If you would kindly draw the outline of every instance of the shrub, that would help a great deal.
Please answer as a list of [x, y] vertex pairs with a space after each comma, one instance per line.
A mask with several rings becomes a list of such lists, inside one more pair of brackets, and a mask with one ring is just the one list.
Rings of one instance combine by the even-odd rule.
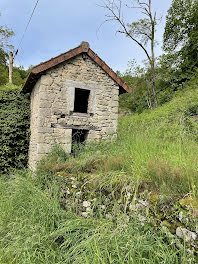
[[27, 162], [27, 157], [29, 141], [29, 118], [30, 114], [29, 103], [29, 97], [26, 95], [21, 93], [20, 87], [12, 85], [7, 85], [0, 88], [0, 136], [1, 134], [0, 141], [0, 172], [4, 173], [8, 172], [12, 168], [18, 168], [26, 166]]

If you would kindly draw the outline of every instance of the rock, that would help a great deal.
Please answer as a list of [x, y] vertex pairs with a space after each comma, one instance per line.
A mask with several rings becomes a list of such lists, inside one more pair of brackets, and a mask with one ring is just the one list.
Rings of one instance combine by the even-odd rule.
[[81, 213], [82, 217], [87, 218], [88, 217], [88, 213], [87, 212], [83, 212]]
[[129, 209], [130, 211], [134, 211], [135, 210], [135, 206], [133, 202], [129, 204]]
[[126, 195], [126, 196], [129, 200], [131, 196], [132, 198], [132, 194], [129, 192], [127, 192]]
[[113, 218], [114, 217], [110, 214], [106, 214], [105, 217], [107, 220], [112, 220]]
[[149, 202], [156, 204], [159, 198], [159, 195], [157, 194], [152, 194], [151, 192], [149, 200], [151, 201]]
[[75, 181], [77, 179], [73, 177], [69, 178], [73, 181]]
[[198, 218], [198, 208], [193, 208], [192, 216], [195, 218]]
[[187, 252], [189, 254], [194, 255], [195, 253], [195, 249], [194, 248], [190, 249], [188, 247]]
[[172, 234], [175, 234], [176, 233], [176, 229], [181, 226], [181, 223], [177, 221], [169, 221], [165, 220], [161, 222], [161, 225], [167, 227]]
[[180, 205], [185, 209], [188, 210], [192, 209], [196, 211], [197, 208], [198, 210], [198, 199], [194, 197], [190, 196], [188, 196], [184, 198], [179, 200]]
[[191, 234], [192, 240], [196, 240], [198, 237], [196, 233], [195, 232], [191, 232]]
[[128, 224], [130, 220], [130, 217], [127, 215], [125, 216], [125, 220]]
[[196, 231], [195, 231], [198, 235], [198, 223], [196, 226]]
[[179, 249], [183, 249], [184, 247], [178, 238], [171, 233], [168, 228], [164, 226], [161, 224], [162, 228], [161, 229], [162, 233], [166, 235], [169, 239], [171, 239], [172, 242], [175, 243], [176, 247]]
[[179, 214], [179, 221], [182, 222], [183, 218], [183, 214], [182, 210]]
[[104, 205], [100, 205], [100, 209], [103, 210], [105, 210], [106, 206]]
[[138, 203], [139, 203], [145, 207], [148, 207], [149, 206], [149, 202], [148, 201], [140, 200], [142, 199], [137, 199]]
[[142, 211], [143, 208], [145, 211], [145, 206], [140, 203], [133, 204], [135, 203], [133, 202], [129, 204], [129, 210], [132, 211], [137, 211], [135, 212], [140, 211]]
[[145, 216], [139, 215], [138, 214], [138, 218], [141, 223], [143, 223], [147, 221], [147, 218]]
[[86, 210], [87, 213], [91, 213], [92, 211], [93, 210], [89, 207], [87, 207]]
[[184, 239], [185, 239], [186, 242], [192, 242], [197, 239], [197, 234], [194, 232], [192, 232], [184, 228], [178, 227], [176, 230], [176, 234], [179, 238]]
[[87, 201], [83, 201], [83, 207], [85, 207], [86, 208], [91, 206], [91, 203]]
[[53, 78], [52, 78], [48, 75], [43, 75], [41, 78], [41, 84], [43, 85], [50, 86], [52, 84], [53, 80]]
[[145, 210], [145, 206], [141, 203], [139, 203], [135, 204], [135, 208], [134, 206], [135, 210], [136, 211], [141, 211]]
[[164, 220], [161, 224], [169, 229], [171, 228], [171, 223], [166, 220]]
[[177, 237], [174, 236], [165, 225], [164, 227], [162, 223], [161, 224], [161, 229], [162, 233], [163, 233], [170, 239], [174, 241], [178, 242], [178, 247], [180, 248], [181, 243], [180, 242]]
[[66, 192], [69, 196], [70, 192], [69, 189], [68, 191], [67, 189]]

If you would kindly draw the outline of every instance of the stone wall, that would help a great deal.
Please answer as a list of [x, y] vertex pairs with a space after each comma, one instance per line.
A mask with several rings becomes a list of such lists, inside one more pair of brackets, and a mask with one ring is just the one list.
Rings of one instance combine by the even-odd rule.
[[30, 167], [37, 162], [38, 157], [37, 153], [38, 135], [39, 137], [38, 130], [38, 126], [39, 108], [39, 93], [40, 81], [38, 81], [32, 91], [30, 99], [31, 101], [30, 107], [31, 109], [30, 128], [31, 132], [29, 148], [29, 157]]
[[[32, 91], [31, 98], [31, 135], [29, 153], [29, 162], [31, 169], [35, 170], [36, 162], [45, 154], [49, 152], [53, 145], [60, 143], [66, 152], [71, 152], [72, 134], [71, 126], [82, 126], [85, 128], [90, 128], [86, 141], [104, 139], [116, 136], [118, 112], [118, 103], [119, 87], [117, 83], [113, 80], [94, 62], [86, 54], [82, 54], [54, 68], [47, 71], [39, 80]], [[74, 98], [75, 88], [88, 89], [90, 92], [88, 108], [88, 113], [74, 113]]]

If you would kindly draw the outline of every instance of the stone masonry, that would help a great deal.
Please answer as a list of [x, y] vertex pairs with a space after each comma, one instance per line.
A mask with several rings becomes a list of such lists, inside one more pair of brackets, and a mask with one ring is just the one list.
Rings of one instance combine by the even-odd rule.
[[[29, 151], [29, 165], [32, 170], [35, 170], [36, 164], [43, 156], [48, 153], [55, 144], [60, 144], [66, 152], [71, 153], [72, 137], [72, 128], [86, 129], [88, 132], [86, 141], [115, 138], [116, 134], [118, 114], [118, 103], [119, 87], [118, 83], [114, 80], [97, 64], [84, 52], [66, 61], [48, 69], [40, 75], [31, 92], [31, 126], [30, 124], [31, 133]], [[79, 113], [74, 111], [75, 92], [75, 88], [89, 90], [88, 106], [87, 113]]]

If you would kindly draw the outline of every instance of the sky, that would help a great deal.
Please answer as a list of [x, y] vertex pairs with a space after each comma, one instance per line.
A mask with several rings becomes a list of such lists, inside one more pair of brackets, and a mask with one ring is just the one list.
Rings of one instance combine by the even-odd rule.
[[[116, 30], [120, 27], [114, 22], [110, 22], [106, 23], [100, 27], [105, 18], [106, 11], [100, 7], [101, 0], [40, 0], [34, 14], [23, 40], [20, 48], [18, 54], [15, 59], [15, 65], [21, 65], [26, 68], [32, 65], [36, 65], [40, 63], [67, 51], [77, 46], [83, 41], [88, 41], [92, 50], [100, 56], [114, 71], [118, 70], [123, 73], [127, 69], [129, 61], [135, 59], [139, 65], [146, 59], [144, 52], [134, 43], [129, 39], [119, 33], [115, 34]], [[16, 33], [11, 42], [14, 46], [17, 49], [28, 21], [37, 0], [0, 0], [0, 25], [6, 25]], [[171, 4], [172, 0], [152, 0], [153, 10], [157, 11], [158, 17], [162, 17], [157, 29], [156, 37], [159, 44], [156, 48], [156, 56], [161, 54], [162, 39], [165, 23], [165, 19], [167, 11]], [[142, 17], [137, 9], [126, 9], [123, 12], [127, 22], [135, 21]]]

